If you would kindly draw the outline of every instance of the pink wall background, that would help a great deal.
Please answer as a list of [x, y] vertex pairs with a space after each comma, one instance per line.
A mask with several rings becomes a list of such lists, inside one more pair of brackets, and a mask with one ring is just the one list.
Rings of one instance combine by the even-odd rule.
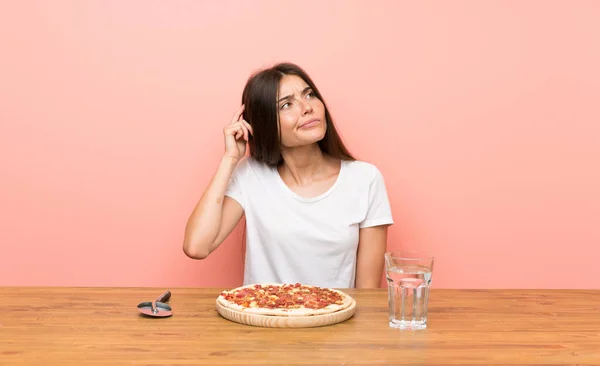
[[0, 7], [0, 285], [121, 286], [234, 286], [242, 282], [240, 229], [204, 262], [187, 259], [181, 249], [185, 221], [213, 173], [223, 149], [222, 128], [239, 105], [241, 90], [251, 71], [285, 59], [305, 67], [322, 90], [346, 142], [360, 158], [376, 164], [384, 172], [397, 224], [390, 229], [389, 249], [405, 246], [430, 251], [437, 256], [433, 286], [443, 288], [600, 288], [600, 43], [600, 3], [591, 1], [472, 1], [432, 2], [396, 1], [168, 1], [2, 1]]

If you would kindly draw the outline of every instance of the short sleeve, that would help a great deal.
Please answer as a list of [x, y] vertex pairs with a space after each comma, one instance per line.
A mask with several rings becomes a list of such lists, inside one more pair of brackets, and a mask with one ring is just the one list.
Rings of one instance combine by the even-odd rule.
[[393, 220], [390, 204], [384, 179], [380, 171], [375, 166], [374, 168], [373, 176], [369, 185], [367, 213], [365, 219], [360, 223], [359, 227], [362, 228], [384, 225], [390, 225], [394, 223]]
[[247, 160], [245, 159], [238, 163], [234, 170], [226, 188], [225, 192], [225, 196], [228, 196], [235, 200], [245, 209], [245, 201], [243, 189], [244, 185], [243, 182], [247, 165]]

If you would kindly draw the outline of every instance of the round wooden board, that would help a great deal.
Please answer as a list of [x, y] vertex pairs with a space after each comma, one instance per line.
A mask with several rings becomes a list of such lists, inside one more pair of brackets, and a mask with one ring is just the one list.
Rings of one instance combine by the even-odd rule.
[[354, 315], [356, 307], [356, 302], [353, 298], [351, 305], [347, 308], [337, 312], [329, 314], [310, 316], [270, 316], [244, 313], [239, 311], [227, 308], [222, 305], [217, 301], [216, 306], [218, 313], [223, 317], [236, 323], [262, 327], [291, 328], [316, 327], [331, 325], [345, 321]]

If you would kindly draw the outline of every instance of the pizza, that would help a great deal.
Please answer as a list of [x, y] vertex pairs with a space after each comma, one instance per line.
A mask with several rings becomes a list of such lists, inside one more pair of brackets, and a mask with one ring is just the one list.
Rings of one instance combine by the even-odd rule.
[[224, 291], [218, 296], [217, 301], [221, 306], [234, 310], [250, 314], [276, 316], [310, 316], [334, 313], [349, 307], [354, 301], [349, 295], [339, 290], [296, 283], [294, 284], [252, 284]]

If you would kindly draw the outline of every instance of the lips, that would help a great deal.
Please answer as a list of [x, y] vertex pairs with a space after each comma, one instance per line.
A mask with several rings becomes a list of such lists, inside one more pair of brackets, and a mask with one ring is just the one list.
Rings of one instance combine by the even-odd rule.
[[308, 128], [312, 127], [316, 125], [320, 122], [320, 119], [316, 118], [314, 119], [312, 119], [301, 124], [299, 128]]

